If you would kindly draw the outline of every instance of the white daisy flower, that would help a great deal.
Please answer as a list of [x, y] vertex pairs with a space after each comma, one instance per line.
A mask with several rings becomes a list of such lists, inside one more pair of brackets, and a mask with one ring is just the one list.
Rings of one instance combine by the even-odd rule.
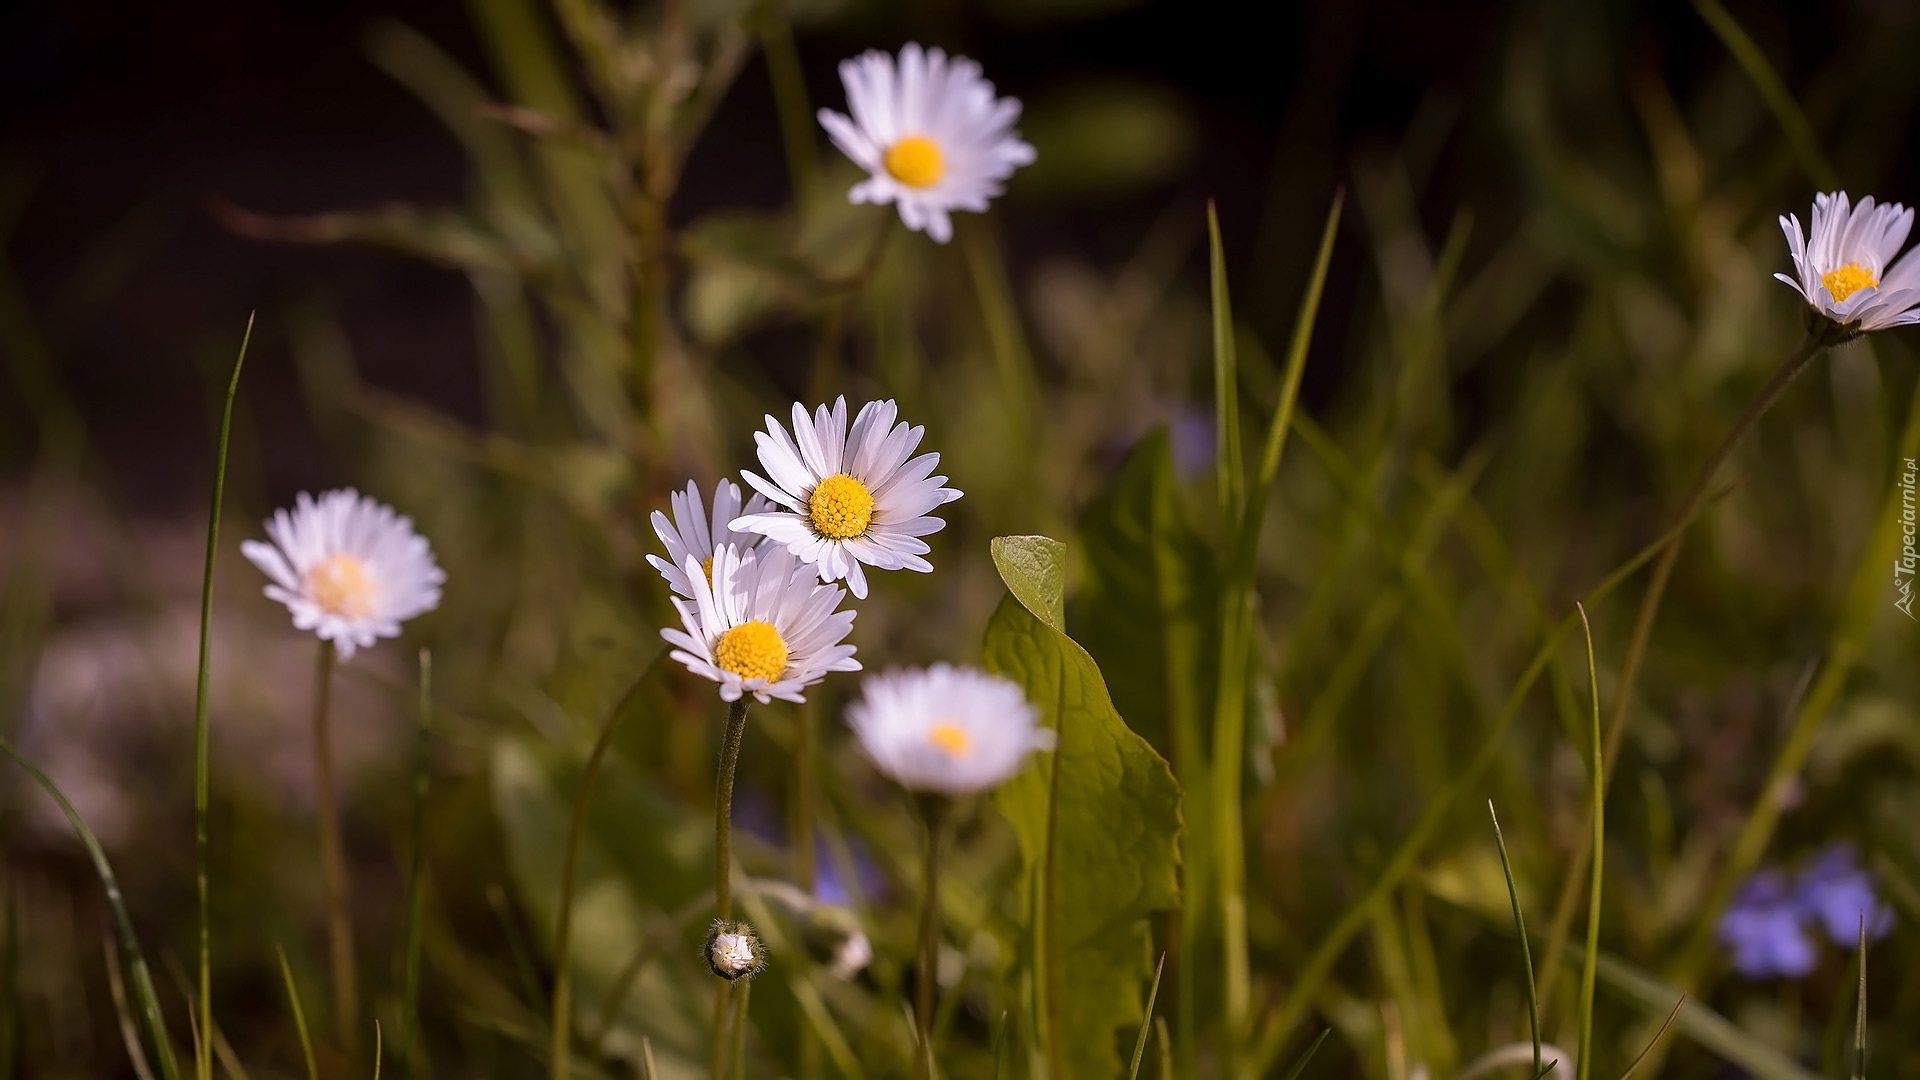
[[651, 521], [668, 554], [666, 560], [651, 554], [646, 557], [679, 596], [690, 598], [694, 597], [693, 586], [680, 566], [689, 554], [695, 555], [710, 583], [714, 554], [721, 547], [732, 544], [744, 552], [752, 549], [762, 538], [757, 534], [733, 531], [728, 523], [743, 514], [755, 514], [769, 509], [770, 505], [764, 497], [756, 493], [742, 504], [741, 489], [732, 481], [723, 479], [716, 484], [710, 516], [705, 508], [697, 483], [689, 481], [685, 491], [671, 493], [672, 518], [659, 511], [652, 512]]
[[1914, 222], [1914, 211], [1899, 204], [1876, 204], [1870, 195], [1850, 209], [1845, 192], [1817, 194], [1813, 205], [1810, 236], [1804, 236], [1797, 215], [1780, 218], [1798, 276], [1774, 275], [1804, 296], [1814, 311], [1855, 334], [1920, 322], [1920, 262], [1911, 251], [1896, 260]]
[[831, 411], [820, 405], [811, 420], [800, 403], [792, 406], [793, 435], [767, 414], [767, 430], [754, 435], [760, 460], [770, 479], [743, 471], [750, 484], [783, 509], [744, 515], [729, 523], [732, 529], [761, 534], [790, 548], [801, 561], [817, 565], [821, 581], [847, 580], [855, 598], [866, 599], [867, 585], [862, 563], [881, 569], [932, 570], [921, 556], [931, 550], [919, 537], [941, 530], [945, 522], [927, 512], [962, 495], [959, 490], [942, 487], [947, 477], [930, 475], [940, 457], [934, 452], [907, 459], [924, 436], [924, 427], [897, 423], [897, 406], [893, 400], [866, 403], [848, 430], [845, 397], [839, 397]]
[[950, 211], [983, 212], [1016, 168], [1034, 162], [1036, 151], [1012, 130], [1022, 107], [1016, 98], [998, 98], [974, 61], [908, 43], [896, 59], [874, 50], [839, 65], [852, 117], [822, 108], [817, 117], [841, 151], [871, 175], [848, 192], [852, 203], [897, 204], [903, 223], [943, 244], [951, 238]]
[[663, 628], [660, 635], [675, 648], [670, 655], [694, 673], [720, 683], [720, 698], [732, 703], [748, 692], [764, 705], [774, 697], [796, 702], [804, 700], [801, 690], [821, 680], [827, 672], [860, 670], [853, 645], [843, 643], [857, 613], [836, 610], [846, 591], [820, 582], [811, 568], [802, 564], [784, 547], [769, 544], [745, 553], [730, 545], [718, 549], [713, 557], [710, 584], [692, 552], [682, 560], [681, 569], [693, 586], [693, 597], [673, 600], [686, 629]]
[[327, 491], [317, 498], [301, 492], [291, 513], [280, 509], [264, 526], [272, 543], [244, 541], [241, 552], [272, 580], [263, 593], [288, 607], [297, 629], [314, 631], [320, 639], [333, 641], [341, 660], [348, 660], [356, 649], [399, 634], [401, 622], [437, 608], [445, 578], [426, 540], [414, 532], [410, 519], [353, 489]]
[[910, 790], [960, 797], [996, 786], [1017, 772], [1030, 751], [1052, 749], [1055, 732], [1038, 725], [1038, 713], [1026, 700], [1020, 687], [1011, 681], [976, 670], [937, 664], [925, 670], [896, 670], [865, 680], [862, 698], [849, 708], [848, 720], [866, 754], [881, 771]]

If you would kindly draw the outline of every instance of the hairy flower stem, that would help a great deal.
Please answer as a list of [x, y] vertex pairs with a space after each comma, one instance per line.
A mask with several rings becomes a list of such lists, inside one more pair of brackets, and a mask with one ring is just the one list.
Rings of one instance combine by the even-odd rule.
[[[1616, 762], [1634, 686], [1666, 588], [1682, 548], [1687, 527], [1703, 509], [1715, 478], [1749, 431], [1773, 405], [1788, 386], [1824, 349], [1825, 341], [1810, 333], [1773, 373], [1700, 468], [1681, 503], [1671, 537], [1652, 570], [1622, 659], [1605, 729], [1598, 783], [1603, 799], [1611, 779], [1611, 763]], [[1560, 966], [1561, 948], [1569, 932], [1588, 859], [1593, 855], [1593, 808], [1589, 806], [1577, 849], [1567, 871], [1553, 914], [1539, 987], [1539, 999], [1548, 1000]]]
[[[715, 797], [715, 902], [717, 920], [731, 917], [730, 817], [735, 775], [743, 739], [749, 699], [744, 695], [731, 704], [719, 757]], [[723, 982], [717, 988], [710, 1049], [709, 1080], [723, 1080], [727, 1045], [726, 1034], [730, 984]]]
[[358, 992], [347, 872], [340, 832], [329, 728], [331, 685], [336, 653], [334, 643], [323, 639], [320, 643], [313, 720], [313, 754], [315, 773], [315, 800], [328, 913], [329, 946], [336, 1036], [349, 1059], [358, 1060]]
[[940, 842], [944, 831], [948, 805], [943, 796], [923, 795], [917, 800], [926, 834], [923, 889], [919, 928], [915, 1018], [920, 1042], [915, 1062], [915, 1080], [929, 1080], [932, 1076], [933, 1022], [938, 954], [938, 862]]

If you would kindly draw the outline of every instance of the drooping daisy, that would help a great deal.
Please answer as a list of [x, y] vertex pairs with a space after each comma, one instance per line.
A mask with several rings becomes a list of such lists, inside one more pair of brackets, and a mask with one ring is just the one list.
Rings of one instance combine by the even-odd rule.
[[437, 607], [445, 578], [426, 540], [414, 532], [410, 519], [350, 488], [326, 492], [316, 498], [301, 492], [291, 513], [279, 509], [265, 527], [271, 542], [243, 541], [242, 553], [271, 579], [263, 592], [289, 609], [296, 627], [333, 642], [341, 660], [349, 659], [357, 648], [371, 647], [377, 639], [398, 636], [401, 623]]
[[997, 97], [975, 61], [908, 43], [898, 58], [873, 50], [839, 65], [852, 117], [822, 108], [817, 117], [836, 145], [871, 176], [848, 191], [852, 203], [897, 204], [903, 223], [943, 244], [951, 238], [950, 212], [957, 210], [983, 212], [1015, 169], [1035, 161], [1035, 150], [1012, 129], [1022, 110], [1018, 99]]
[[931, 564], [921, 557], [931, 549], [919, 538], [942, 529], [945, 521], [927, 512], [962, 495], [959, 490], [942, 487], [947, 477], [930, 475], [940, 459], [936, 452], [908, 459], [924, 436], [924, 427], [898, 422], [895, 401], [868, 402], [848, 429], [845, 397], [840, 397], [831, 411], [821, 405], [810, 419], [802, 405], [794, 404], [792, 436], [772, 415], [766, 416], [767, 431], [755, 433], [759, 459], [769, 477], [742, 472], [751, 485], [783, 509], [744, 515], [731, 521], [730, 528], [764, 535], [790, 549], [801, 561], [816, 565], [822, 581], [846, 580], [856, 599], [868, 596], [863, 563], [882, 569], [932, 570]]
[[774, 697], [796, 702], [804, 700], [801, 690], [821, 680], [827, 672], [859, 670], [854, 646], [844, 643], [856, 613], [836, 610], [846, 590], [820, 582], [816, 574], [780, 545], [765, 545], [745, 553], [730, 545], [718, 549], [713, 558], [710, 584], [692, 552], [682, 560], [681, 569], [693, 586], [694, 597], [673, 600], [686, 628], [663, 628], [660, 635], [675, 648], [670, 655], [695, 673], [719, 683], [721, 699], [732, 703], [748, 692], [764, 705]]
[[669, 556], [665, 559], [649, 554], [647, 559], [667, 581], [674, 592], [683, 597], [693, 598], [693, 585], [680, 566], [689, 554], [693, 554], [710, 582], [713, 556], [719, 547], [732, 544], [744, 552], [752, 549], [762, 538], [757, 534], [733, 531], [728, 523], [741, 515], [759, 513], [771, 507], [766, 499], [757, 493], [747, 499], [743, 507], [740, 488], [730, 480], [722, 479], [715, 486], [710, 516], [705, 507], [697, 484], [690, 480], [685, 491], [671, 493], [672, 518], [659, 511], [652, 512], [651, 521]]
[[880, 771], [910, 790], [953, 796], [972, 794], [998, 785], [1018, 771], [1030, 751], [1052, 749], [1055, 733], [1038, 725], [1038, 716], [1018, 685], [995, 675], [942, 663], [923, 670], [895, 670], [865, 680], [862, 698], [849, 708], [848, 720], [864, 751]]
[[1845, 192], [1816, 194], [1812, 211], [1810, 235], [1804, 235], [1797, 216], [1780, 217], [1798, 276], [1774, 275], [1803, 294], [1813, 311], [1836, 324], [1840, 340], [1863, 333], [1920, 321], [1920, 262], [1912, 252], [1899, 256], [1914, 220], [1914, 211], [1899, 204], [1877, 204], [1870, 195], [1851, 208]]

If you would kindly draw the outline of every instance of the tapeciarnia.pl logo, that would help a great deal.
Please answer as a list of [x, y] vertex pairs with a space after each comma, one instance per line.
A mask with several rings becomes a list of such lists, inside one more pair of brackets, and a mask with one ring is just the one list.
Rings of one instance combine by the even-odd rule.
[[1916, 569], [1920, 567], [1920, 555], [1916, 551], [1916, 472], [1916, 459], [1903, 459], [1904, 469], [1900, 475], [1901, 483], [1902, 509], [1901, 517], [1902, 545], [1901, 553], [1895, 562], [1895, 583], [1898, 596], [1895, 606], [1911, 618], [1920, 621], [1913, 611], [1914, 593], [1913, 589]]

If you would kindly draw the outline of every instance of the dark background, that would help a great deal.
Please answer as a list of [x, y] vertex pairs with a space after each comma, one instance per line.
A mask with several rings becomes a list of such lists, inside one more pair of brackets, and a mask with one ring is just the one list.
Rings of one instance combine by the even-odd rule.
[[[197, 497], [206, 435], [206, 380], [231, 352], [249, 311], [264, 315], [244, 392], [264, 423], [288, 433], [304, 424], [274, 314], [299, 297], [320, 296], [339, 314], [368, 380], [463, 416], [478, 410], [468, 286], [458, 275], [378, 253], [274, 246], [232, 236], [207, 211], [212, 199], [279, 214], [462, 198], [467, 168], [457, 146], [426, 109], [362, 56], [363, 33], [377, 19], [398, 19], [429, 36], [476, 73], [488, 68], [459, 0], [106, 3], [87, 0], [16, 0], [0, 12], [0, 239], [68, 393], [133, 511], [165, 512]], [[1278, 266], [1252, 265], [1250, 318], [1278, 337], [1291, 315], [1291, 296], [1309, 245], [1265, 242], [1281, 231], [1307, 236], [1354, 147], [1402, 141], [1424, 105], [1443, 122], [1423, 213], [1438, 236], [1457, 206], [1472, 206], [1481, 235], [1497, 235], [1512, 182], [1501, 131], [1485, 125], [1503, 37], [1519, 5], [1490, 3], [1196, 4], [1181, 2], [1058, 5], [1047, 19], [1007, 0], [997, 4], [852, 5], [798, 26], [800, 55], [816, 105], [839, 102], [834, 63], [859, 49], [913, 37], [979, 58], [1002, 91], [1027, 98], [1069, 81], [1125, 76], [1172, 89], [1193, 128], [1193, 151], [1179, 176], [1098, 201], [1008, 197], [1003, 231], [1015, 260], [1058, 244], [1119, 259], [1166, 206], [1216, 198], [1234, 259], [1283, 250]], [[721, 204], [779, 205], [787, 191], [765, 67], [752, 60], [693, 157], [676, 210], [684, 218]], [[1727, 60], [1687, 4], [1610, 4], [1588, 23], [1611, 32], [1592, 43], [1595, 65], [1659, 65], [1680, 101]], [[1790, 79], [1844, 41], [1849, 5], [1737, 5], [1734, 9]], [[31, 421], [10, 379], [0, 385], [0, 474], [19, 476], [32, 459]], [[274, 490], [315, 479], [298, 440], [279, 439], [267, 470]], [[1330, 309], [1370, 282], [1360, 259], [1342, 255], [1330, 287]], [[1308, 400], [1331, 394], [1341, 373], [1309, 365]], [[1343, 326], [1323, 326], [1320, 348], [1339, 356]], [[0, 348], [22, 348], [16, 331]]]

